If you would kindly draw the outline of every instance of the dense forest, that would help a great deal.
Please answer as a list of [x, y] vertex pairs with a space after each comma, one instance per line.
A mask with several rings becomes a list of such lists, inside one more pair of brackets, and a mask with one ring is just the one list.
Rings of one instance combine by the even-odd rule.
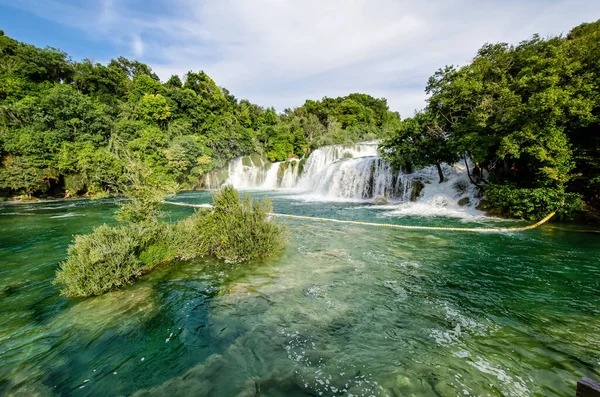
[[362, 94], [354, 94], [339, 98], [325, 98], [321, 101], [307, 101], [303, 106], [278, 114], [273, 108], [265, 109], [246, 100], [238, 100], [203, 72], [188, 72], [183, 79], [175, 75], [163, 84], [148, 65], [121, 57], [104, 65], [87, 60], [80, 62], [73, 61], [62, 51], [52, 48], [41, 49], [12, 39], [0, 32], [0, 196], [8, 197], [16, 194], [42, 196], [61, 193], [99, 195], [115, 192], [115, 187], [123, 184], [123, 169], [131, 158], [152, 169], [153, 182], [177, 184], [182, 188], [200, 188], [207, 171], [223, 166], [229, 159], [245, 154], [262, 153], [274, 162], [301, 156], [316, 147], [377, 138], [397, 128], [400, 121], [399, 114], [389, 111], [386, 101]]
[[590, 210], [600, 208], [600, 21], [578, 26], [565, 36], [544, 39], [537, 35], [515, 46], [504, 43], [484, 45], [470, 64], [459, 68], [448, 66], [436, 72], [429, 80], [425, 91], [430, 95], [426, 108], [412, 117], [404, 120], [391, 138], [384, 142], [383, 154], [395, 165], [410, 168], [445, 162], [451, 163], [469, 158], [476, 165], [472, 171], [472, 182], [480, 185], [485, 195], [484, 208], [498, 214], [517, 217], [536, 218], [564, 204], [560, 213], [569, 216], [582, 209], [582, 198]]
[[444, 179], [439, 163], [464, 161], [469, 167], [471, 182], [479, 186], [483, 195], [482, 208], [494, 214], [534, 219], [560, 207], [560, 213], [567, 218], [585, 209], [592, 213], [600, 209], [600, 21], [578, 26], [565, 36], [543, 38], [537, 35], [515, 46], [504, 43], [483, 45], [471, 63], [462, 67], [446, 66], [431, 77], [425, 89], [429, 96], [426, 108], [405, 120], [388, 108], [386, 100], [363, 94], [305, 102], [303, 106], [280, 113], [237, 99], [203, 72], [189, 72], [182, 78], [174, 75], [163, 84], [148, 65], [121, 57], [104, 65], [87, 60], [78, 63], [56, 48], [41, 49], [0, 34], [0, 196], [70, 194], [104, 195], [123, 184], [123, 169], [132, 159], [151, 169], [153, 183], [177, 184], [181, 188], [200, 188], [207, 173], [237, 156], [260, 152], [273, 161], [300, 157], [323, 145], [347, 143], [382, 138], [381, 153], [398, 169], [410, 170], [429, 165], [439, 165], [441, 183]]

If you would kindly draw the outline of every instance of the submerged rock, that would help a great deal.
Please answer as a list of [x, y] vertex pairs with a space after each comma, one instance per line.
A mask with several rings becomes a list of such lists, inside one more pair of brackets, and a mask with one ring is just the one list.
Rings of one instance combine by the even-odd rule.
[[302, 293], [303, 295], [308, 297], [323, 298], [326, 296], [326, 286], [312, 284], [302, 289]]
[[376, 197], [372, 202], [373, 205], [384, 205], [388, 204], [388, 200], [384, 197]]
[[70, 308], [55, 319], [53, 324], [59, 328], [67, 328], [74, 327], [91, 331], [96, 331], [100, 328], [118, 326], [122, 328], [138, 326], [153, 316], [158, 308], [154, 299], [154, 289], [149, 286], [135, 286], [122, 290], [109, 292], [104, 295], [87, 299], [78, 303]]
[[339, 258], [348, 258], [349, 256], [349, 251], [346, 249], [333, 249], [329, 250], [325, 250], [313, 251], [306, 252], [307, 255], [316, 256], [330, 257]]
[[4, 388], [5, 393], [6, 391], [6, 396], [17, 397], [52, 397], [56, 395], [52, 390], [52, 389], [45, 385], [40, 382], [35, 384], [26, 384], [20, 385], [15, 382], [9, 382]]

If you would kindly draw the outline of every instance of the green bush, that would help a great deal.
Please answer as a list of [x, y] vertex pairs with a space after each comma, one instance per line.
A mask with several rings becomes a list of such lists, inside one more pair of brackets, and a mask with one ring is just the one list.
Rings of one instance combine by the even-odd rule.
[[64, 180], [65, 190], [68, 190], [72, 195], [76, 195], [85, 190], [86, 188], [86, 181], [84, 177], [80, 174], [71, 174], [64, 176]]
[[61, 264], [56, 276], [55, 283], [62, 286], [61, 294], [67, 296], [83, 296], [98, 295], [108, 291], [131, 283], [142, 274], [144, 265], [139, 256], [143, 232], [137, 225], [129, 224], [124, 226], [112, 227], [105, 225], [95, 228], [92, 234], [76, 236], [74, 244], [69, 247], [67, 259]]
[[172, 247], [168, 245], [168, 242], [164, 241], [159, 241], [156, 243], [152, 244], [144, 249], [140, 254], [139, 257], [140, 260], [146, 269], [150, 269], [160, 264], [172, 262], [176, 259], [176, 250]]
[[207, 256], [210, 251], [209, 242], [205, 239], [203, 239], [199, 231], [201, 226], [196, 219], [206, 216], [204, 215], [211, 210], [199, 210], [194, 215], [183, 220], [175, 224], [169, 225], [168, 238], [168, 245], [174, 250], [175, 260], [184, 261]]
[[74, 244], [69, 247], [67, 259], [59, 266], [54, 283], [61, 286], [61, 295], [73, 297], [84, 297], [101, 294], [134, 282], [140, 276], [158, 265], [178, 261], [185, 261], [210, 255], [230, 263], [261, 259], [283, 248], [285, 244], [284, 227], [269, 220], [268, 215], [272, 208], [268, 200], [254, 201], [247, 195], [242, 201], [238, 192], [229, 186], [215, 193], [213, 209], [203, 209], [176, 224], [156, 223], [129, 223], [115, 227], [104, 225], [95, 229], [91, 234], [76, 236]]
[[570, 193], [566, 193], [562, 190], [549, 188], [519, 188], [509, 185], [499, 185], [492, 184], [484, 186], [485, 200], [482, 202], [481, 209], [488, 211], [489, 215], [493, 215], [533, 220], [541, 219], [553, 211], [557, 211], [558, 218], [571, 218], [577, 216], [583, 209], [581, 198], [578, 194]]
[[259, 200], [252, 200], [251, 195], [245, 195], [242, 200], [239, 194], [232, 186], [227, 186], [216, 192], [213, 198], [214, 207], [213, 211], [197, 216], [198, 227], [202, 236], [201, 240], [209, 242], [210, 252], [214, 256], [227, 262], [242, 262], [265, 258], [271, 254], [283, 248], [285, 244], [285, 230], [282, 225], [268, 220], [268, 215], [272, 210], [272, 205], [268, 199]]

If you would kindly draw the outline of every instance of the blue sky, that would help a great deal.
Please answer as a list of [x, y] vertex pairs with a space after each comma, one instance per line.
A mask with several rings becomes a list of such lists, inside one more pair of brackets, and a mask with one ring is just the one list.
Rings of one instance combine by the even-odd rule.
[[239, 98], [246, 98], [263, 106], [275, 106], [278, 110], [301, 105], [304, 100], [362, 92], [378, 97], [386, 97], [391, 108], [406, 117], [424, 106], [426, 97], [423, 90], [428, 77], [437, 69], [447, 64], [463, 64], [469, 61], [480, 46], [487, 42], [517, 43], [535, 33], [545, 36], [566, 33], [571, 27], [600, 18], [600, 7], [597, 0], [544, 1], [486, 0], [122, 0], [0, 0], [0, 28], [14, 38], [40, 46], [53, 46], [65, 51], [75, 59], [89, 58], [99, 62], [106, 62], [121, 55], [148, 63], [164, 81], [172, 74], [182, 75], [189, 70], [203, 70]]

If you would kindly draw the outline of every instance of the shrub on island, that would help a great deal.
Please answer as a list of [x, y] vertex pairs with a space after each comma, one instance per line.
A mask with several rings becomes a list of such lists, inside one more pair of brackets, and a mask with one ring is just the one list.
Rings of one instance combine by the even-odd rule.
[[281, 250], [286, 244], [286, 230], [284, 226], [270, 219], [268, 214], [273, 210], [269, 199], [253, 200], [248, 194], [243, 197], [232, 187], [226, 186], [214, 194], [214, 208], [197, 210], [193, 215], [174, 224], [159, 222], [126, 223], [118, 226], [103, 225], [95, 229], [91, 234], [76, 236], [74, 244], [69, 247], [67, 259], [60, 264], [54, 283], [60, 286], [62, 295], [70, 297], [85, 297], [102, 294], [132, 283], [138, 278], [159, 265], [211, 256], [229, 263], [237, 263], [263, 259]]

